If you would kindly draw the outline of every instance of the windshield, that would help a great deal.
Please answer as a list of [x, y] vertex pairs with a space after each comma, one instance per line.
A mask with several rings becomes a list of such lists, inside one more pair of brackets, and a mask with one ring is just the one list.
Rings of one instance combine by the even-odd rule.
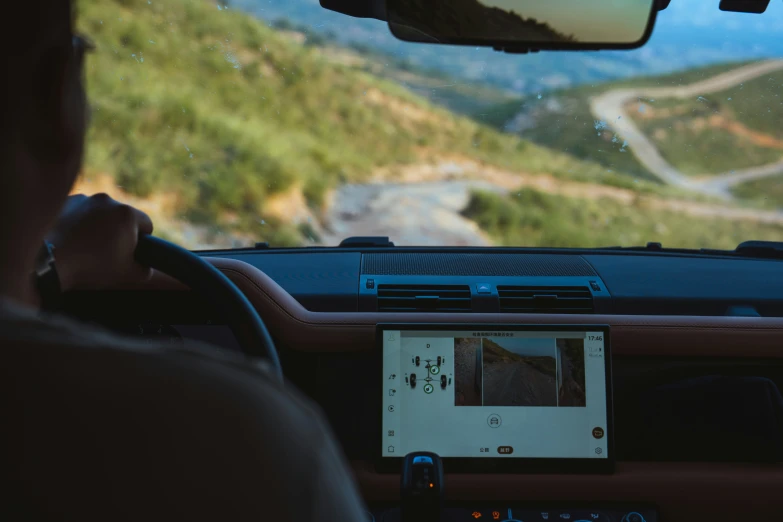
[[92, 113], [84, 170], [74, 191], [85, 193], [106, 192], [151, 214], [158, 235], [193, 249], [247, 247], [263, 241], [272, 246], [335, 246], [349, 236], [387, 236], [397, 245], [595, 247], [659, 242], [668, 247], [732, 249], [745, 240], [783, 240], [783, 59], [783, 4], [774, 1], [762, 15], [721, 12], [716, 2], [675, 0], [659, 15], [650, 43], [634, 51], [562, 52], [510, 55], [484, 48], [405, 43], [395, 39], [382, 21], [347, 17], [321, 8], [314, 0], [78, 0], [78, 29], [95, 41], [98, 50], [87, 61], [87, 87]]

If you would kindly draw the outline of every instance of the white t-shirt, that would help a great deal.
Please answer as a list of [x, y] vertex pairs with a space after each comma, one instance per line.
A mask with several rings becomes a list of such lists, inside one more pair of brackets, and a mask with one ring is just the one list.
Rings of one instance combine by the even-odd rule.
[[2, 429], [9, 438], [2, 466], [13, 486], [6, 490], [0, 510], [2, 520], [147, 521], [155, 520], [176, 521], [364, 522], [365, 510], [353, 478], [318, 406], [288, 385], [282, 386], [261, 363], [250, 363], [242, 357], [220, 352], [207, 346], [184, 349], [147, 345], [59, 317], [41, 317], [35, 312], [0, 299], [0, 379], [3, 401]]

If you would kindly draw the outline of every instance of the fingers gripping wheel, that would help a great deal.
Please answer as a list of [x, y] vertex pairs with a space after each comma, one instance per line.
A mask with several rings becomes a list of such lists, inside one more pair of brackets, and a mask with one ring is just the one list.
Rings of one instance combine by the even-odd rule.
[[228, 277], [197, 255], [176, 245], [152, 236], [141, 236], [135, 252], [136, 261], [170, 276], [206, 298], [220, 309], [246, 355], [266, 358], [277, 374], [282, 378], [282, 372], [276, 348], [262, 319], [247, 298]]

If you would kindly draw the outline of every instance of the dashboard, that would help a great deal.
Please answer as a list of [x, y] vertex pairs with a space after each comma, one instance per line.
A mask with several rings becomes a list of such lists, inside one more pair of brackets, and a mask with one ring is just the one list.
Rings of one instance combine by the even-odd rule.
[[[397, 454], [421, 445], [446, 456], [445, 501], [453, 520], [612, 520], [737, 520], [776, 519], [780, 510], [779, 493], [783, 488], [783, 398], [783, 264], [777, 260], [755, 260], [709, 256], [624, 254], [604, 252], [449, 251], [311, 250], [293, 251], [235, 251], [203, 254], [237, 284], [267, 323], [278, 347], [286, 377], [320, 404], [351, 463], [362, 493], [377, 520], [394, 521], [401, 479], [392, 464]], [[148, 285], [109, 292], [71, 294], [66, 300], [69, 314], [134, 335], [174, 342], [207, 341], [229, 350], [238, 349], [219, 310], [169, 279], [157, 278]], [[601, 335], [606, 384], [604, 400], [593, 401], [593, 383], [600, 382], [599, 363], [584, 370], [585, 406], [559, 406], [566, 365], [558, 348], [578, 331], [586, 361], [599, 348], [585, 339]], [[550, 391], [499, 397], [484, 378], [516, 378], [507, 369], [519, 360], [555, 380], [555, 406]], [[485, 375], [483, 350], [478, 373], [475, 344], [513, 338], [519, 332], [544, 332], [553, 351], [528, 341], [526, 353], [504, 354], [508, 361]], [[506, 440], [497, 434], [549, 409], [562, 416], [557, 422], [578, 427], [566, 442], [558, 443], [548, 430], [556, 421], [527, 423], [532, 433]], [[457, 351], [466, 364], [473, 344], [473, 377], [457, 379]], [[387, 362], [382, 332], [398, 332], [399, 350], [390, 345]], [[572, 382], [566, 384], [567, 400], [582, 404]], [[580, 460], [611, 465], [609, 469], [576, 466]], [[415, 402], [430, 399], [444, 404], [432, 410]], [[400, 434], [401, 446], [388, 442], [390, 430]], [[536, 459], [560, 461], [539, 468]], [[459, 417], [462, 409], [482, 422]], [[393, 404], [397, 418], [383, 416]], [[603, 428], [603, 438], [595, 438], [593, 428]], [[500, 426], [490, 426], [494, 413]], [[605, 403], [605, 420], [598, 406]]]

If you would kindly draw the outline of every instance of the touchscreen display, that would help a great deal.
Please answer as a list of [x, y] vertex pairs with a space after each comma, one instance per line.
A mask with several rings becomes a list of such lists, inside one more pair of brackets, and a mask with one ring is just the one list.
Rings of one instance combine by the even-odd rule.
[[523, 330], [469, 331], [381, 329], [383, 357], [382, 418], [382, 457], [402, 457], [411, 451], [430, 451], [450, 458], [523, 458], [608, 459], [607, 355], [605, 351], [604, 331], [545, 331]]

